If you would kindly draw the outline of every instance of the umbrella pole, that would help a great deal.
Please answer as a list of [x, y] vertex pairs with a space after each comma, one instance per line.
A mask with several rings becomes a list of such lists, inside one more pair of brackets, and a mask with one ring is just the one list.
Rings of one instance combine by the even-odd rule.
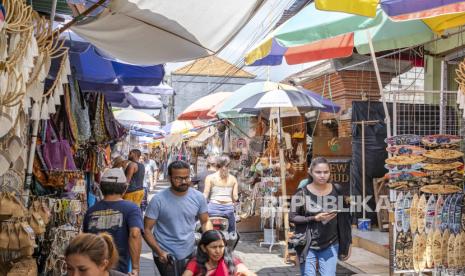
[[[363, 202], [365, 202], [366, 194], [366, 178], [365, 159], [365, 121], [362, 121], [362, 188], [363, 192], [362, 193], [363, 198]], [[366, 209], [364, 203], [363, 206], [363, 219], [366, 219]]]
[[289, 253], [287, 243], [288, 245], [289, 222], [289, 214], [287, 205], [286, 182], [286, 169], [284, 157], [284, 150], [282, 146], [282, 142], [281, 140], [282, 136], [281, 129], [281, 125], [280, 108], [278, 108], [278, 134], [279, 156], [280, 163], [281, 183], [281, 191], [282, 205], [284, 225], [284, 236], [285, 240], [284, 253], [284, 259], [287, 260]]
[[369, 43], [370, 51], [374, 67], [377, 80], [383, 106], [384, 111], [385, 115], [385, 121], [387, 128], [387, 137], [391, 137], [391, 121], [387, 106], [386, 100], [384, 94], [383, 90], [384, 91], [381, 79], [377, 61], [372, 41], [371, 33], [370, 32], [368, 28], [366, 31], [366, 35]]

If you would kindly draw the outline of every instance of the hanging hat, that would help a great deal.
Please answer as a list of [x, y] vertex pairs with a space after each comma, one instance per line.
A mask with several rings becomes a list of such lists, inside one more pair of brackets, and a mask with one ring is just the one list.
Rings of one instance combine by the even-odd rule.
[[2, 150], [1, 152], [0, 150], [0, 176], [4, 175], [8, 170], [10, 168], [10, 164], [9, 155], [7, 152]]
[[13, 120], [10, 115], [4, 112], [0, 112], [0, 137], [2, 137], [8, 133], [13, 126]]
[[13, 167], [13, 169], [18, 172], [21, 173], [25, 170], [25, 164], [22, 156], [21, 156], [14, 162]]
[[12, 136], [8, 141], [8, 150], [10, 158], [10, 162], [15, 162], [21, 154], [23, 150], [22, 142], [20, 138], [17, 136]]

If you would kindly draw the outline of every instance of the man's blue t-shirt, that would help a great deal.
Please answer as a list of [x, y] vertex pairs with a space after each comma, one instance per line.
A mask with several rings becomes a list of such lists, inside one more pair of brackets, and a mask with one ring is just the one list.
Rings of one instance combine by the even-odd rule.
[[195, 230], [196, 216], [209, 212], [208, 211], [206, 200], [202, 193], [192, 188], [189, 189], [186, 195], [182, 196], [178, 196], [173, 193], [169, 187], [155, 195], [150, 202], [146, 210], [145, 216], [156, 221], [153, 232], [156, 239], [161, 249], [175, 256], [179, 260], [184, 259], [193, 253], [195, 245]]
[[120, 256], [117, 270], [124, 273], [130, 272], [129, 269], [130, 260], [129, 245], [129, 238], [130, 228], [139, 227], [143, 231], [142, 217], [140, 208], [132, 202], [124, 200], [116, 201], [107, 201], [103, 200], [98, 202], [87, 211], [84, 218], [83, 227], [85, 233], [93, 233], [108, 232], [113, 238], [118, 250]]

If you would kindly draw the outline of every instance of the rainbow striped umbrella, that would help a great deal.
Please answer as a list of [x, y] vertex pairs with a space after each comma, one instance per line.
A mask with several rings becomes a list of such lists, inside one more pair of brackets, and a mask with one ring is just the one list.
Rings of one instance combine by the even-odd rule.
[[[352, 55], [354, 46], [361, 55], [369, 53], [369, 43], [365, 30], [369, 30], [372, 35], [372, 42], [376, 51], [382, 51], [418, 45], [433, 39], [436, 34], [441, 33], [450, 28], [465, 25], [465, 12], [446, 14], [429, 18], [401, 21], [395, 21], [382, 9], [378, 7], [373, 17], [334, 11], [321, 11], [312, 3], [279, 27], [255, 48], [247, 54], [245, 60], [247, 65], [257, 66], [266, 65], [280, 65], [284, 57], [289, 65], [325, 59], [345, 57]], [[335, 1], [339, 2], [355, 2], [359, 1], [366, 2], [372, 0], [357, 0], [355, 1]], [[423, 15], [428, 14], [424, 11]]]
[[440, 15], [462, 13], [465, 9], [465, 4], [463, 0], [352, 0], [348, 1], [334, 0], [315, 0], [315, 2], [317, 9], [329, 11], [336, 11], [370, 17], [375, 17], [378, 9], [382, 9], [387, 15], [396, 20], [419, 19], [434, 17]]

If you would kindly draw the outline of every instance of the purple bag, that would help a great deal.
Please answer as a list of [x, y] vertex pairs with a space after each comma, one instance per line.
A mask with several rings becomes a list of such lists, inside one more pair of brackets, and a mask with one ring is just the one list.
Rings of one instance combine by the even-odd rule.
[[[68, 170], [73, 171], [77, 170], [71, 150], [69, 142], [66, 140], [61, 138], [59, 135], [57, 136], [53, 128], [52, 124], [49, 119], [46, 124], [46, 137], [45, 141], [41, 147], [42, 154], [46, 165], [49, 170], [55, 170], [59, 171]], [[54, 138], [52, 141], [52, 136]]]

